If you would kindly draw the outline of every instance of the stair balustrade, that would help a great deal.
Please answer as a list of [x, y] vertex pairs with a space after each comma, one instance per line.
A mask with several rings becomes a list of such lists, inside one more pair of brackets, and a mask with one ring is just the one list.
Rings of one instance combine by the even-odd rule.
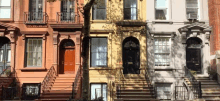
[[51, 89], [52, 82], [54, 82], [57, 74], [55, 70], [54, 66], [52, 66], [47, 73], [42, 83], [41, 84], [42, 92], [43, 94], [46, 90]]
[[120, 91], [122, 87], [122, 80], [124, 80], [123, 67], [118, 67], [117, 70], [117, 74], [116, 75], [118, 79], [118, 83], [116, 87], [118, 97], [119, 95], [120, 97]]
[[194, 95], [194, 98], [202, 98], [202, 97], [201, 82], [196, 80], [194, 76], [190, 71], [190, 69], [189, 69], [185, 66], [184, 65], [185, 71], [185, 78], [186, 76], [189, 80], [192, 86], [188, 86], [189, 90], [190, 88], [193, 93]]
[[76, 76], [74, 81], [72, 85], [72, 97], [70, 98], [74, 99], [75, 98], [75, 94], [79, 91], [78, 90], [79, 85], [77, 85], [81, 82], [82, 76], [82, 69], [80, 65], [79, 68], [78, 68]]

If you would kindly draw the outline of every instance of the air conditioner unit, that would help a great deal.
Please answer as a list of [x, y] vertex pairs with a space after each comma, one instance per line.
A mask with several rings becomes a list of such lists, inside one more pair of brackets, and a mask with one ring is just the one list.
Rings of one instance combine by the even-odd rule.
[[198, 17], [197, 13], [189, 13], [187, 16], [187, 18], [188, 20], [193, 19], [198, 19]]

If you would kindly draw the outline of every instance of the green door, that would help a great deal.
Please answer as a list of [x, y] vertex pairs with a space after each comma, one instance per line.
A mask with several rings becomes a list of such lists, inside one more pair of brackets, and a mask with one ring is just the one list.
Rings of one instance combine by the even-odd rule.
[[0, 73], [2, 73], [4, 69], [10, 68], [11, 58], [11, 51], [10, 40], [8, 38], [4, 37], [0, 37]]

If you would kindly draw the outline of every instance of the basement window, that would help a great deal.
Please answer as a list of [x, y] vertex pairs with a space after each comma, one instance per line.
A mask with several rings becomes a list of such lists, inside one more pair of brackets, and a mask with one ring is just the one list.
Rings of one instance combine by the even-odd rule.
[[101, 97], [103, 98], [103, 101], [107, 101], [107, 84], [91, 84], [91, 100], [97, 99]]
[[171, 100], [171, 83], [158, 83], [160, 84], [156, 84], [157, 95], [157, 99], [164, 100]]

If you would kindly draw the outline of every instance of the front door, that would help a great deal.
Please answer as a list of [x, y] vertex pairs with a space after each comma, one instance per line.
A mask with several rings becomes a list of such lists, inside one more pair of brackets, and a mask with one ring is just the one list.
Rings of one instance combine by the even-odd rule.
[[186, 51], [186, 61], [188, 69], [190, 69], [194, 71], [197, 71], [197, 73], [201, 73], [201, 50], [199, 49], [188, 48]]
[[69, 39], [65, 39], [67, 40], [63, 40], [60, 47], [60, 61], [59, 70], [59, 74], [71, 74], [75, 73], [75, 45], [73, 41]]
[[187, 43], [186, 52], [186, 64], [188, 69], [195, 71], [198, 73], [201, 73], [201, 67], [202, 69], [201, 64], [201, 46], [202, 42], [199, 38], [195, 37], [191, 38], [189, 38], [186, 43]]
[[68, 49], [69, 48], [65, 49], [64, 54], [64, 63], [63, 61], [64, 65], [64, 73], [74, 73], [75, 71], [75, 49], [74, 48], [70, 49], [72, 48]]
[[126, 74], [139, 74], [140, 72], [139, 68], [140, 66], [140, 57], [139, 42], [136, 38], [130, 37], [128, 38], [126, 38], [123, 43], [123, 68], [124, 66], [123, 73]]
[[11, 51], [10, 40], [9, 39], [5, 37], [1, 37], [0, 40], [0, 75], [2, 73], [4, 69], [10, 68], [11, 56]]

